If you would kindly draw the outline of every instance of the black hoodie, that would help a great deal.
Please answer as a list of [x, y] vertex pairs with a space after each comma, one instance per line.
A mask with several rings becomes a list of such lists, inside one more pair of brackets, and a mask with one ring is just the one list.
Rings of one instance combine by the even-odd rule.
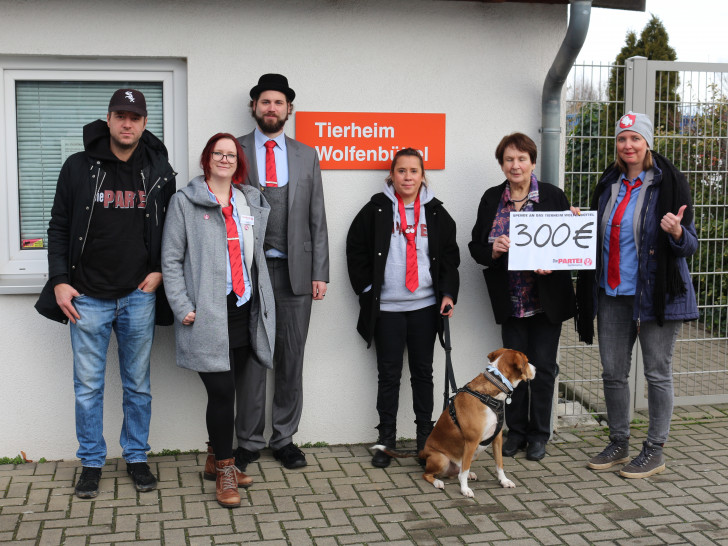
[[[48, 231], [48, 249], [49, 279], [35, 307], [45, 317], [64, 322], [68, 322], [55, 301], [54, 286], [67, 282], [78, 289], [80, 279], [87, 289], [111, 299], [126, 284], [126, 293], [131, 292], [149, 271], [161, 271], [161, 243], [164, 219], [168, 202], [175, 190], [175, 173], [169, 164], [167, 151], [163, 143], [147, 130], [143, 133], [138, 147], [129, 162], [120, 162], [111, 152], [109, 146], [110, 134], [105, 120], [97, 120], [85, 126], [83, 131], [85, 151], [74, 154], [67, 159], [60, 172]], [[157, 291], [157, 324], [171, 324], [171, 314], [162, 286]], [[130, 233], [119, 234], [128, 218], [111, 218], [110, 224], [99, 225], [104, 221], [105, 213], [127, 213], [135, 218], [137, 213], [141, 214], [141, 221], [135, 223]], [[146, 187], [144, 208], [123, 207], [133, 204], [140, 205], [140, 193]], [[116, 186], [118, 179], [122, 176], [138, 186]], [[104, 209], [104, 200], [111, 197], [105, 190], [113, 191], [114, 200]], [[103, 275], [91, 277], [89, 268], [96, 268]], [[116, 190], [137, 192], [133, 195], [121, 193], [118, 202]], [[127, 256], [132, 253], [133, 265], [117, 253]], [[118, 253], [102, 247], [107, 243]], [[109, 258], [113, 263], [98, 263]], [[139, 264], [140, 255], [144, 261], [143, 267]], [[141, 233], [141, 249], [138, 243]], [[79, 268], [84, 270], [79, 277]], [[125, 173], [135, 173], [131, 177]]]

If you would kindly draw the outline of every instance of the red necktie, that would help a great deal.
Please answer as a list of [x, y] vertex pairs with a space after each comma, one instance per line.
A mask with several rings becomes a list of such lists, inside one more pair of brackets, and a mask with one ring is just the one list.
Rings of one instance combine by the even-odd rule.
[[240, 297], [244, 296], [245, 289], [244, 276], [239, 237], [236, 223], [232, 215], [233, 209], [231, 202], [227, 207], [221, 207], [225, 221], [227, 236], [228, 250], [230, 258], [231, 272], [233, 291]]
[[614, 290], [620, 283], [620, 249], [619, 245], [620, 235], [620, 226], [622, 218], [629, 202], [632, 190], [641, 186], [642, 182], [638, 177], [632, 186], [625, 178], [623, 182], [627, 188], [624, 196], [616, 210], [612, 220], [609, 243], [608, 274], [607, 281], [609, 286]]
[[275, 155], [273, 149], [277, 143], [271, 139], [264, 143], [266, 150], [266, 186], [277, 187], [277, 175], [275, 159]]
[[405, 283], [406, 287], [410, 292], [414, 292], [419, 286], [416, 244], [416, 231], [419, 223], [420, 211], [420, 198], [418, 194], [414, 204], [414, 211], [415, 217], [413, 226], [408, 226], [405, 211], [404, 203], [400, 195], [395, 192], [398, 203], [400, 219], [400, 227], [406, 239], [406, 276]]

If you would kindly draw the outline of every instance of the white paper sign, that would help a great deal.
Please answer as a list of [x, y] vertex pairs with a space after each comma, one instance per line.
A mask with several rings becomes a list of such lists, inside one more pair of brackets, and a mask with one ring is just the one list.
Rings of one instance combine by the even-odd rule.
[[64, 137], [60, 139], [61, 147], [61, 157], [60, 164], [62, 165], [66, 160], [71, 155], [77, 152], [84, 151], [83, 137]]
[[552, 270], [566, 270], [595, 269], [597, 221], [595, 211], [582, 212], [580, 216], [575, 216], [569, 211], [558, 212], [510, 212], [510, 244], [508, 269], [513, 271], [524, 270], [533, 271], [537, 269]]

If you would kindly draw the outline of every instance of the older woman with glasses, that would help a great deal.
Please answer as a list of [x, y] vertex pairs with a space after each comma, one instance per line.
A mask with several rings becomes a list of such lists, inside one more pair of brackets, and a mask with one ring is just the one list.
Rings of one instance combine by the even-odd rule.
[[165, 290], [175, 317], [176, 356], [178, 366], [198, 372], [208, 393], [206, 420], [210, 449], [203, 477], [216, 480], [216, 497], [219, 504], [229, 508], [240, 505], [239, 486], [248, 487], [253, 481], [235, 466], [233, 457], [236, 381], [240, 381], [240, 369], [249, 357], [271, 369], [275, 332], [275, 306], [263, 248], [265, 229], [270, 208], [258, 190], [242, 183], [246, 178], [246, 166], [242, 149], [234, 136], [219, 132], [208, 141], [202, 153], [201, 164], [204, 174], [193, 179], [172, 197], [167, 214], [163, 240], [162, 263]]
[[517, 132], [503, 137], [496, 149], [495, 156], [506, 178], [502, 184], [487, 189], [481, 199], [469, 249], [476, 262], [484, 266], [484, 274], [496, 323], [502, 324], [501, 335], [504, 347], [524, 352], [537, 370], [534, 379], [529, 382], [521, 382], [513, 392], [512, 401], [506, 412], [508, 435], [502, 450], [503, 455], [514, 456], [520, 449], [526, 449], [526, 459], [537, 461], [546, 456], [546, 445], [551, 435], [551, 419], [555, 381], [559, 371], [557, 355], [562, 323], [575, 314], [575, 297], [569, 271], [538, 270], [534, 271], [509, 271], [510, 227], [510, 212], [566, 211], [570, 209], [569, 201], [561, 189], [551, 184], [540, 182], [534, 174], [537, 157], [536, 143], [525, 134]]

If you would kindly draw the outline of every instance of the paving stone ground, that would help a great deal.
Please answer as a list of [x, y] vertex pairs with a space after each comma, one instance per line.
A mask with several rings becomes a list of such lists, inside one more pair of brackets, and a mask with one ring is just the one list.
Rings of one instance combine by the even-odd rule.
[[[310, 466], [299, 470], [285, 471], [267, 450], [248, 470], [257, 482], [243, 493], [243, 506], [230, 510], [219, 507], [214, 499], [214, 484], [201, 478], [204, 453], [150, 458], [150, 465], [160, 478], [157, 491], [137, 494], [127, 477], [123, 460], [111, 460], [104, 469], [98, 498], [84, 501], [73, 496], [73, 486], [80, 470], [77, 460], [0, 466], [0, 544], [57, 545], [123, 544], [212, 545], [251, 543], [306, 545], [391, 544], [401, 545], [458, 544], [580, 545], [585, 544], [728, 544], [728, 405], [676, 408], [670, 440], [665, 448], [668, 470], [643, 481], [620, 478], [617, 468], [596, 472], [585, 468], [585, 461], [607, 443], [604, 428], [561, 428], [547, 449], [548, 456], [540, 462], [527, 461], [523, 453], [505, 460], [505, 473], [517, 484], [515, 489], [501, 489], [495, 479], [490, 451], [472, 466], [481, 480], [471, 483], [475, 499], [463, 498], [455, 481], [448, 481], [444, 491], [433, 488], [421, 478], [421, 469], [414, 460], [400, 459], [384, 470], [371, 467], [367, 445], [347, 445], [305, 449]], [[646, 416], [637, 414], [632, 433], [632, 452], [636, 455], [645, 436]]]

